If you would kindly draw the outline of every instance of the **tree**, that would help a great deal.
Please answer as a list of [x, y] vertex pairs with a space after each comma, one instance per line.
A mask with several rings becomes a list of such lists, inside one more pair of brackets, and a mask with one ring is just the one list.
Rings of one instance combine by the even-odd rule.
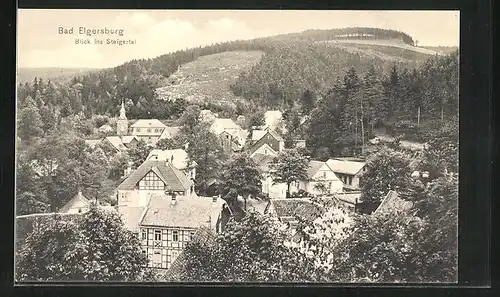
[[40, 112], [40, 116], [43, 123], [42, 127], [43, 131], [47, 134], [51, 133], [56, 127], [57, 123], [57, 119], [55, 115], [52, 110], [48, 107], [46, 106], [42, 106], [39, 111]]
[[42, 131], [43, 124], [38, 108], [34, 100], [29, 97], [25, 99], [25, 103], [19, 112], [18, 123], [18, 136], [24, 141], [30, 141], [34, 137], [43, 136], [43, 129]]
[[280, 153], [278, 156], [271, 164], [272, 168], [271, 175], [274, 183], [285, 183], [287, 186], [287, 197], [291, 196], [290, 195], [290, 187], [292, 182], [307, 180], [307, 170], [309, 166], [308, 158], [302, 155], [296, 150], [290, 150]]
[[57, 216], [43, 224], [29, 235], [17, 255], [16, 276], [17, 281], [135, 281], [143, 280], [148, 276], [145, 267], [147, 260], [146, 256], [141, 252], [139, 239], [136, 235], [125, 229], [118, 213], [106, 211], [93, 206], [89, 211], [80, 216], [64, 219]]
[[136, 168], [142, 164], [146, 159], [150, 152], [150, 146], [142, 139], [140, 139], [137, 144], [136, 144], [129, 148], [128, 153], [131, 162], [133, 167]]
[[407, 190], [411, 182], [410, 176], [411, 172], [409, 165], [410, 161], [409, 157], [403, 153], [388, 148], [384, 148], [372, 156], [372, 158], [365, 164], [365, 171], [360, 178], [362, 179], [361, 187], [362, 192], [361, 199], [364, 202], [376, 202], [386, 195], [389, 190], [402, 191]]
[[442, 176], [446, 172], [453, 172], [457, 173], [459, 168], [459, 159], [458, 118], [454, 118], [445, 125], [438, 131], [431, 134], [430, 140], [426, 144], [427, 146], [424, 153], [424, 161], [423, 168], [431, 173], [431, 178]]
[[24, 215], [38, 213], [43, 213], [48, 211], [49, 207], [44, 198], [45, 197], [38, 197], [34, 194], [30, 192], [24, 192], [16, 197], [16, 215]]
[[260, 127], [265, 125], [265, 120], [263, 111], [259, 110], [253, 113], [252, 114], [249, 119], [249, 126], [250, 128], [255, 127]]
[[119, 180], [123, 175], [128, 166], [129, 158], [128, 154], [124, 153], [114, 155], [110, 160], [109, 163], [109, 178], [112, 180]]
[[191, 281], [212, 281], [237, 282], [241, 281], [254, 282], [326, 281], [321, 270], [316, 268], [311, 260], [307, 258], [297, 251], [284, 245], [285, 234], [269, 217], [263, 216], [250, 210], [239, 222], [232, 220], [226, 226], [224, 233], [213, 241], [202, 242], [198, 241], [191, 241], [184, 250], [186, 262], [181, 279]]
[[172, 139], [163, 138], [158, 141], [157, 141], [155, 145], [156, 149], [165, 150], [169, 150], [173, 149], [177, 146], [176, 142]]
[[86, 194], [90, 197], [96, 200], [100, 200], [105, 197], [105, 187], [104, 187], [108, 172], [108, 161], [106, 156], [100, 148], [97, 148], [87, 155], [82, 164], [82, 187], [86, 190]]
[[[232, 193], [243, 196], [245, 200], [250, 195], [254, 197], [261, 193], [262, 188], [261, 177], [256, 164], [247, 155], [239, 155], [229, 162], [229, 167], [222, 173], [222, 190], [225, 195]], [[232, 200], [233, 204], [236, 200]], [[227, 197], [230, 198], [237, 198], [235, 197]]]
[[200, 107], [196, 105], [189, 105], [181, 115], [179, 119], [178, 124], [182, 127], [180, 132], [184, 134], [191, 134], [193, 129], [200, 124]]
[[301, 102], [302, 110], [305, 114], [307, 114], [313, 109], [314, 109], [317, 103], [317, 99], [315, 94], [311, 91], [308, 89], [306, 90], [305, 90], [301, 98]]
[[384, 88], [380, 80], [377, 76], [377, 73], [373, 65], [372, 65], [364, 78], [364, 82], [362, 88], [362, 95], [364, 100], [363, 104], [366, 104], [365, 114], [369, 123], [371, 124], [371, 132], [373, 135], [374, 126], [376, 123], [381, 122], [386, 120], [388, 115], [388, 101], [386, 96], [384, 92]]

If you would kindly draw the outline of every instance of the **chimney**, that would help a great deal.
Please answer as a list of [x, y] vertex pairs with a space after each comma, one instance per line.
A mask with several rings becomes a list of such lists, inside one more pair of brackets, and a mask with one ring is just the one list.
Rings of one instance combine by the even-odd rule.
[[173, 192], [171, 194], [171, 205], [175, 205], [176, 203], [176, 194], [177, 193]]

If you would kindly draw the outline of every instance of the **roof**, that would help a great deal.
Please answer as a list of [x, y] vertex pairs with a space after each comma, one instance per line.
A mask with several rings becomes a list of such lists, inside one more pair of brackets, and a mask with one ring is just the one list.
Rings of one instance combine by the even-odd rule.
[[407, 201], [400, 198], [397, 192], [396, 192], [392, 190], [388, 192], [388, 193], [374, 212], [375, 214], [379, 213], [402, 212], [407, 211], [412, 208], [413, 204], [411, 201]]
[[252, 141], [256, 141], [262, 138], [267, 132], [267, 130], [253, 130], [252, 133]]
[[139, 141], [139, 138], [138, 137], [134, 135], [129, 135], [131, 136], [123, 136], [121, 139], [122, 143], [125, 144], [129, 144], [132, 140], [136, 139], [135, 140]]
[[163, 128], [167, 126], [157, 119], [140, 119], [130, 126], [131, 128], [135, 128], [152, 127]]
[[102, 125], [100, 128], [99, 126], [99, 131], [105, 131], [105, 132], [109, 131], [113, 131], [113, 128], [109, 125], [107, 124]]
[[109, 136], [105, 138], [105, 139], [109, 141], [114, 148], [121, 151], [122, 150], [126, 149], [126, 147], [122, 141], [122, 139], [118, 136]]
[[139, 226], [143, 216], [146, 210], [146, 207], [130, 207], [126, 206], [128, 207], [118, 207], [117, 211], [120, 215], [124, 224], [125, 228], [133, 232], [138, 232], [139, 230]]
[[364, 162], [360, 162], [344, 160], [334, 159], [328, 159], [330, 160], [326, 161], [327, 165], [336, 173], [346, 174], [351, 175], [355, 175], [364, 167], [366, 163]]
[[203, 225], [208, 226], [213, 226], [226, 203], [223, 199], [217, 198], [215, 205], [212, 197], [188, 196], [177, 196], [175, 204], [172, 204], [172, 197], [165, 195], [157, 195], [151, 197], [144, 216], [141, 222], [142, 226], [176, 227], [185, 228], [198, 228]]
[[341, 201], [346, 203], [354, 205], [359, 201], [360, 201], [361, 193], [360, 191], [356, 192], [350, 192], [336, 193], [334, 196]]
[[307, 171], [307, 175], [309, 179], [312, 179], [314, 176], [321, 168], [325, 163], [326, 162], [312, 160], [310, 162], [309, 160], [309, 165]]
[[137, 184], [145, 175], [151, 171], [155, 172], [158, 176], [168, 186], [170, 190], [177, 191], [186, 191], [190, 188], [193, 183], [184, 173], [167, 162], [159, 160], [146, 160], [135, 170], [118, 186], [117, 190], [133, 190]]
[[[181, 149], [164, 150], [154, 149], [149, 154], [147, 158], [148, 160], [156, 156], [157, 160], [170, 162], [175, 168], [182, 170], [188, 167], [189, 158], [187, 153], [185, 150]], [[197, 164], [193, 161], [191, 165], [194, 166]]]
[[211, 126], [213, 130], [217, 131], [220, 133], [223, 131], [219, 131], [217, 130], [223, 129], [221, 130], [228, 129], [241, 129], [241, 127], [236, 124], [232, 119], [228, 118], [216, 118], [212, 124]]
[[271, 199], [266, 209], [273, 206], [276, 214], [281, 220], [295, 217], [299, 217], [303, 219], [311, 221], [315, 219], [320, 216], [322, 212], [321, 208], [317, 205], [313, 203], [307, 198], [285, 198], [283, 199]]
[[264, 115], [266, 126], [271, 127], [275, 126], [278, 122], [282, 120], [282, 112], [278, 110], [273, 110], [269, 111], [266, 111]]
[[182, 127], [172, 126], [166, 126], [161, 135], [160, 134], [160, 139], [165, 138], [172, 138], [176, 136], [179, 132], [181, 128]]
[[71, 209], [75, 203], [79, 202], [83, 202], [85, 205], [90, 206], [90, 202], [87, 198], [83, 196], [81, 192], [78, 192], [75, 196], [62, 207], [60, 208], [59, 212], [64, 213]]

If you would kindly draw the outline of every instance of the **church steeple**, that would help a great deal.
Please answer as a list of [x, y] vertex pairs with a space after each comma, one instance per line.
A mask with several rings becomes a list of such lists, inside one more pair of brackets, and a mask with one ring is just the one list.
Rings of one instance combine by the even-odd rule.
[[122, 119], [127, 119], [126, 117], [126, 113], [124, 104], [124, 100], [122, 100], [120, 112], [120, 114], [119, 118]]
[[122, 100], [119, 118], [118, 117], [117, 124], [117, 135], [120, 136], [124, 136], [128, 134], [128, 120], [126, 116], [126, 113], [124, 104], [124, 100]]

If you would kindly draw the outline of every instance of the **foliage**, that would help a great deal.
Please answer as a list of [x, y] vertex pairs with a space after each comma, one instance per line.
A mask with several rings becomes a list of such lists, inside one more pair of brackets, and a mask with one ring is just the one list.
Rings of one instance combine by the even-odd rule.
[[176, 143], [173, 139], [170, 139], [164, 138], [159, 140], [158, 140], [155, 145], [155, 148], [161, 150], [170, 150], [175, 148], [177, 144]]
[[137, 143], [129, 148], [128, 152], [128, 156], [129, 156], [132, 163], [133, 168], [136, 168], [140, 166], [146, 159], [149, 154], [151, 149], [150, 145], [146, 143], [143, 139], [140, 139]]
[[17, 130], [18, 132], [18, 136], [24, 141], [29, 141], [34, 137], [38, 137], [43, 135], [43, 131], [42, 129], [43, 125], [41, 117], [37, 106], [33, 99], [29, 97], [24, 101], [24, 106], [20, 109], [19, 113], [18, 122], [18, 126]]
[[281, 152], [276, 159], [272, 162], [271, 167], [272, 167], [271, 176], [274, 183], [283, 183], [287, 184], [287, 198], [290, 194], [290, 187], [292, 182], [307, 180], [307, 171], [309, 164], [308, 158], [299, 153], [298, 150], [286, 150], [288, 151]]
[[410, 161], [408, 156], [404, 153], [398, 152], [388, 148], [383, 148], [372, 156], [365, 165], [366, 171], [361, 175], [362, 183], [361, 185], [362, 191], [361, 201], [366, 202], [371, 202], [380, 201], [380, 199], [386, 195], [389, 190], [399, 191], [406, 190], [411, 182], [410, 176], [411, 172], [409, 165]]
[[16, 206], [16, 215], [23, 215], [35, 213], [42, 213], [47, 212], [49, 208], [47, 203], [43, 201], [45, 198], [38, 198], [35, 194], [28, 192], [23, 192], [18, 196], [16, 198], [17, 201]]
[[234, 203], [236, 197], [231, 197], [232, 193], [243, 196], [245, 198], [250, 195], [256, 197], [260, 194], [262, 189], [261, 176], [257, 168], [257, 164], [253, 160], [247, 156], [242, 154], [237, 156], [230, 161], [227, 168], [222, 174], [222, 193]]
[[93, 207], [90, 211], [82, 215], [81, 219], [77, 221], [67, 221], [55, 218], [54, 220], [43, 225], [28, 236], [17, 257], [16, 274], [17, 281], [142, 281], [146, 275], [144, 267], [147, 262], [146, 256], [141, 253], [139, 240], [136, 235], [125, 229], [118, 214], [113, 212], [109, 212]]
[[251, 210], [241, 221], [231, 221], [227, 224], [224, 233], [213, 242], [190, 242], [184, 251], [186, 263], [183, 279], [190, 281], [219, 281], [232, 282], [236, 281], [259, 282], [324, 281], [320, 270], [315, 267], [311, 261], [292, 248], [286, 247], [283, 243], [285, 235], [270, 218], [261, 215]]

